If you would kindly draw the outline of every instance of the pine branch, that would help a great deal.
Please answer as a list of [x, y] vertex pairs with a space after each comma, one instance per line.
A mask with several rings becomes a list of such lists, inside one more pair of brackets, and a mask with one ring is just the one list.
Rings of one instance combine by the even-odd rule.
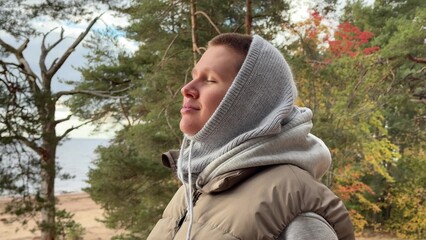
[[[36, 141], [32, 141], [13, 130], [13, 128], [9, 122], [8, 120], [2, 123], [6, 125], [6, 129], [9, 129], [12, 133], [12, 135], [4, 136], [0, 137], [4, 140], [8, 140], [8, 139], [12, 140], [16, 140], [22, 143], [27, 146], [31, 149], [38, 153], [40, 149], [39, 148], [35, 142]], [[5, 118], [7, 119], [7, 117]]]
[[[62, 135], [58, 136], [57, 137], [57, 141], [61, 141], [64, 138], [71, 132], [85, 125], [89, 124], [98, 120], [102, 118], [108, 111], [103, 111], [105, 112], [101, 112], [95, 115], [95, 113], [92, 118], [92, 119], [82, 123], [74, 127], [68, 128]], [[70, 118], [72, 116], [70, 115], [66, 118]]]
[[117, 99], [125, 98], [125, 96], [118, 96], [110, 95], [116, 93], [124, 92], [130, 89], [130, 87], [127, 88], [115, 91], [96, 91], [82, 90], [62, 91], [59, 92], [53, 95], [56, 100], [57, 101], [60, 97], [68, 95], [69, 96], [78, 94], [82, 94], [100, 97], [107, 98], [119, 98]]

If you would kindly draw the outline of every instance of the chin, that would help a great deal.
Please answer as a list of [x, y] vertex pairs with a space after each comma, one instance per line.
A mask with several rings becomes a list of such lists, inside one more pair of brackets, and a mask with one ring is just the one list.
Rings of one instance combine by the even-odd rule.
[[188, 124], [183, 124], [181, 121], [180, 125], [180, 129], [183, 134], [187, 134], [185, 135], [191, 136], [196, 135], [194, 134], [198, 131], [193, 131], [195, 130], [191, 128], [191, 126], [186, 125]]
[[197, 121], [192, 120], [194, 119], [190, 119], [183, 117], [182, 117], [180, 121], [179, 125], [181, 132], [189, 136], [192, 136], [196, 134], [201, 130], [204, 125], [204, 124], [201, 120], [200, 122], [197, 118]]
[[184, 128], [181, 127], [180, 129], [182, 133], [188, 136], [193, 136], [198, 133], [200, 129], [197, 129], [197, 130], [190, 128], [192, 129]]
[[184, 130], [181, 129], [181, 132], [186, 135], [188, 136], [192, 136], [196, 134], [197, 132], [192, 131]]

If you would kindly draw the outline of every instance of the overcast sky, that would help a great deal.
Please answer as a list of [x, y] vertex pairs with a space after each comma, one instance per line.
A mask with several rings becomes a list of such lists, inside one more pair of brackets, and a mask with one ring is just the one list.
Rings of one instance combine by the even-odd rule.
[[[47, 59], [47, 67], [55, 59], [61, 56], [77, 37], [85, 30], [89, 23], [83, 22], [76, 24], [70, 24], [58, 22], [37, 20], [39, 21], [34, 21], [34, 26], [39, 30], [44, 33], [56, 28], [47, 39], [47, 44], [52, 43], [59, 38], [60, 31], [60, 27], [64, 27], [64, 35], [65, 39], [48, 54]], [[80, 44], [56, 74], [52, 82], [52, 90], [55, 92], [63, 90], [71, 90], [72, 86], [60, 83], [59, 79], [77, 81], [81, 80], [81, 74], [74, 68], [83, 66], [88, 63], [83, 56], [89, 52]], [[106, 123], [104, 127], [97, 133], [93, 132], [94, 126], [86, 125], [72, 132], [69, 136], [72, 138], [112, 138], [115, 131], [119, 129], [119, 126], [112, 125], [111, 123]], [[41, 37], [31, 39], [24, 53], [25, 57], [36, 74], [40, 76], [40, 71], [38, 63], [39, 59], [42, 39]], [[108, 26], [111, 27], [118, 26], [123, 27], [128, 24], [127, 19], [123, 17], [121, 18], [114, 17], [111, 12], [105, 12], [102, 16], [101, 20], [94, 25], [93, 29], [103, 29]], [[57, 128], [58, 135], [62, 133], [71, 126], [77, 126], [81, 123], [78, 118], [74, 117], [68, 121], [60, 124]], [[131, 52], [137, 50], [137, 44], [121, 36], [119, 39], [120, 44]], [[17, 47], [24, 41], [18, 42], [11, 36], [0, 30], [0, 36], [4, 41], [13, 46]], [[57, 110], [56, 119], [66, 118], [70, 112], [64, 105], [58, 106]], [[15, 57], [11, 56], [9, 61], [16, 61]]]

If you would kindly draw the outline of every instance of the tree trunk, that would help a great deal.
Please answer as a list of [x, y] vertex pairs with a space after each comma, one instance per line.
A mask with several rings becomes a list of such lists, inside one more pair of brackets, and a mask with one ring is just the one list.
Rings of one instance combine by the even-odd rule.
[[196, 14], [195, 16], [196, 8], [196, 0], [191, 0], [190, 4], [191, 6], [191, 26], [192, 44], [193, 58], [194, 62], [194, 66], [196, 65], [197, 61], [197, 54], [199, 50], [198, 47], [197, 43], [198, 41], [196, 33]]
[[[22, 214], [41, 212], [41, 220], [36, 222], [41, 233], [41, 240], [55, 240], [57, 232], [54, 189], [56, 173], [56, 149], [59, 141], [67, 136], [72, 131], [82, 126], [70, 127], [61, 136], [56, 136], [55, 125], [69, 120], [71, 115], [66, 118], [55, 121], [56, 103], [63, 96], [71, 96], [75, 94], [88, 94], [84, 91], [61, 91], [53, 94], [51, 88], [52, 79], [75, 49], [83, 40], [100, 17], [99, 15], [91, 21], [85, 31], [80, 34], [61, 56], [57, 58], [47, 67], [46, 58], [53, 49], [65, 39], [63, 27], [58, 39], [48, 44], [46, 40], [48, 36], [54, 29], [43, 35], [39, 59], [40, 77], [35, 73], [24, 55], [30, 39], [26, 39], [20, 46], [16, 48], [0, 39], [0, 45], [5, 52], [16, 56], [16, 62], [4, 62], [0, 57], [1, 67], [0, 78], [2, 86], [6, 87], [8, 103], [2, 103], [0, 107], [8, 109], [13, 106], [13, 111], [7, 113], [5, 119], [20, 119], [16, 121], [4, 121], [0, 119], [2, 127], [7, 126], [6, 135], [7, 139], [0, 144], [5, 145], [17, 142], [34, 151], [38, 155], [40, 175], [36, 177], [40, 182], [40, 189], [30, 207], [26, 205], [14, 214], [18, 217]], [[90, 92], [96, 96], [110, 97], [109, 94]], [[24, 193], [18, 190], [13, 190], [25, 197]], [[25, 176], [28, 172], [17, 172]], [[15, 101], [17, 96], [22, 97], [19, 101]], [[17, 154], [20, 154], [20, 149], [16, 148]], [[29, 171], [32, 177], [33, 172]], [[34, 37], [30, 33], [29, 37]]]
[[245, 22], [246, 30], [246, 34], [251, 34], [252, 17], [251, 14], [251, 0], [246, 0], [246, 17]]
[[41, 197], [44, 202], [40, 205], [42, 206], [41, 213], [41, 240], [54, 240], [56, 236], [55, 205], [55, 192], [54, 192], [56, 172], [56, 149], [58, 142], [56, 137], [55, 122], [55, 102], [50, 101], [46, 101], [44, 105], [45, 115], [46, 116], [43, 120], [43, 135], [42, 133], [43, 143], [40, 150], [41, 160]]
[[[55, 204], [54, 185], [55, 175], [56, 177], [55, 168], [55, 149], [50, 149], [46, 151], [46, 156], [42, 156], [42, 171], [41, 196], [43, 200], [41, 212], [41, 239], [46, 240], [55, 240]], [[45, 146], [48, 144], [44, 144]]]

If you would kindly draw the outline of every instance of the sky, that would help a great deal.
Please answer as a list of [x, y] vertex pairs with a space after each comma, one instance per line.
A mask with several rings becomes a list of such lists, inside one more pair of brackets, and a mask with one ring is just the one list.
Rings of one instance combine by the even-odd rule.
[[[85, 30], [89, 23], [83, 22], [77, 24], [53, 22], [48, 20], [46, 22], [40, 19], [33, 22], [34, 26], [39, 30], [44, 33], [56, 28], [47, 38], [47, 44], [52, 43], [58, 39], [60, 32], [60, 27], [64, 27], [64, 41], [52, 50], [47, 57], [47, 66], [56, 58], [60, 57], [78, 36]], [[89, 52], [80, 44], [56, 74], [52, 83], [52, 90], [55, 92], [65, 90], [71, 90], [73, 87], [59, 82], [59, 80], [71, 80], [76, 81], [81, 80], [81, 74], [75, 68], [83, 66], [88, 63], [84, 56]], [[89, 124], [82, 127], [71, 132], [69, 138], [97, 138], [108, 139], [113, 137], [115, 132], [120, 129], [120, 126], [107, 120], [102, 128], [98, 131], [94, 131], [95, 127]], [[35, 73], [40, 76], [40, 70], [38, 66], [38, 57], [40, 57], [42, 37], [31, 39], [24, 53], [24, 55]], [[127, 18], [123, 18], [114, 17], [112, 12], [107, 11], [102, 16], [101, 20], [96, 23], [93, 28], [97, 30], [105, 28], [108, 26], [123, 27], [128, 24]], [[72, 117], [70, 120], [62, 123], [57, 126], [57, 133], [61, 134], [70, 127], [79, 125], [82, 123], [77, 117]], [[137, 49], [137, 44], [121, 35], [118, 40], [122, 46], [132, 52]], [[0, 30], [0, 37], [7, 43], [17, 48], [23, 41], [19, 42], [5, 32]], [[59, 103], [57, 106], [56, 119], [66, 118], [70, 113], [69, 109]], [[12, 55], [8, 61], [17, 60]]]

